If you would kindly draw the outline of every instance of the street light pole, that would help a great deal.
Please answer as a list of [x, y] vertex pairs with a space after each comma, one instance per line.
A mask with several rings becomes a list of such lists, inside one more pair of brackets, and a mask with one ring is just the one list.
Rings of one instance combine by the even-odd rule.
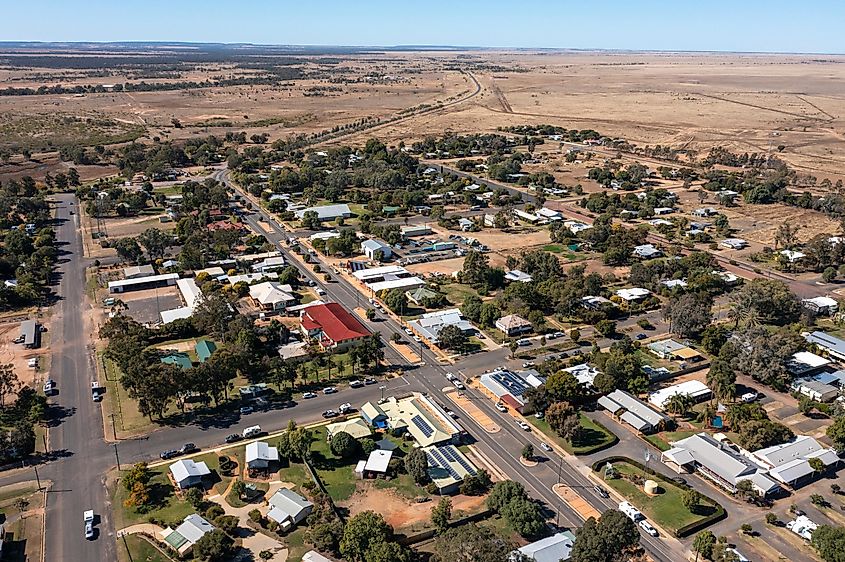
[[384, 392], [387, 386], [383, 385], [378, 388], [381, 390], [381, 401], [384, 401]]

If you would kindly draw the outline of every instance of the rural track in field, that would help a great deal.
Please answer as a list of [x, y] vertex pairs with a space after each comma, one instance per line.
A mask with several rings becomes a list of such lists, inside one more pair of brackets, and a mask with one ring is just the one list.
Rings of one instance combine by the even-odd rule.
[[699, 92], [693, 92], [693, 94], [699, 96], [716, 100], [740, 105], [757, 109], [777, 113], [794, 117], [801, 119], [824, 122], [829, 121], [826, 119], [787, 111], [768, 107], [756, 104], [749, 103], [714, 95], [706, 94]]

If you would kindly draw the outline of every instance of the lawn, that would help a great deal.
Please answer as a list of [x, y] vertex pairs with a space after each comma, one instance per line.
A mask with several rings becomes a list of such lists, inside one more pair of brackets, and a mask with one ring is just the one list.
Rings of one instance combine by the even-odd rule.
[[610, 446], [617, 441], [617, 437], [594, 422], [580, 412], [579, 417], [583, 430], [581, 438], [572, 443], [558, 436], [551, 428], [545, 419], [538, 419], [532, 415], [525, 418], [538, 429], [570, 454], [581, 455], [591, 454]]
[[647, 479], [654, 478], [637, 467], [623, 462], [614, 462], [613, 467], [621, 474], [619, 478], [605, 479], [606, 484], [628, 500], [647, 517], [666, 529], [675, 532], [680, 528], [697, 521], [715, 512], [717, 508], [714, 502], [706, 497], [699, 507], [699, 513], [691, 513], [683, 504], [682, 499], [683, 489], [669, 482], [657, 479], [662, 493], [652, 497], [644, 493], [640, 487], [621, 477], [621, 475], [636, 475]]
[[[112, 486], [111, 495], [115, 518], [115, 525], [118, 530], [134, 524], [147, 522], [150, 516], [168, 522], [177, 522], [195, 511], [190, 504], [176, 496], [174, 488], [167, 476], [167, 465], [150, 470], [153, 474], [150, 484], [150, 494], [152, 507], [144, 512], [139, 512], [133, 507], [123, 506], [128, 494], [121, 482], [115, 480]], [[129, 471], [121, 471], [122, 475]]]
[[126, 536], [123, 541], [118, 541], [118, 560], [121, 562], [172, 562], [174, 559], [166, 555], [160, 550], [151, 544], [149, 540], [139, 535], [132, 534]]
[[441, 285], [440, 290], [446, 297], [450, 303], [457, 306], [461, 305], [465, 300], [467, 296], [478, 296], [477, 291], [468, 285], [457, 283], [448, 283], [450, 284]]
[[349, 499], [356, 490], [356, 481], [353, 470], [357, 460], [348, 460], [337, 457], [332, 453], [326, 440], [326, 431], [324, 426], [312, 430], [314, 440], [311, 447], [312, 463], [320, 479], [326, 488], [333, 501], [343, 501]]
[[[0, 513], [4, 514], [6, 536], [2, 556], [3, 561], [22, 562], [29, 560], [38, 560], [41, 555], [41, 537], [44, 532], [41, 516], [33, 515], [18, 519], [19, 510], [15, 503], [20, 499], [26, 503], [22, 506], [24, 512], [43, 508], [43, 494], [37, 490], [37, 485], [35, 481], [5, 486], [0, 492]], [[15, 521], [9, 522], [10, 518]]]
[[[348, 500], [357, 491], [358, 481], [354, 474], [354, 468], [359, 458], [343, 459], [333, 455], [326, 440], [326, 434], [324, 426], [313, 429], [314, 439], [311, 450], [312, 463], [320, 479], [335, 502], [342, 502]], [[372, 481], [376, 488], [394, 490], [397, 494], [410, 500], [425, 494], [425, 490], [414, 483], [411, 477], [406, 474], [400, 474], [391, 480], [377, 479]], [[411, 443], [392, 437], [387, 437], [399, 446], [393, 452], [393, 458], [402, 458], [411, 450]], [[300, 480], [290, 479], [294, 482], [301, 482], [307, 480], [307, 474]]]
[[665, 432], [645, 436], [645, 439], [651, 443], [661, 451], [666, 451], [672, 448], [671, 447], [670, 443], [676, 441], [686, 438], [699, 432], [696, 430], [681, 430], [683, 431]]
[[284, 537], [284, 541], [288, 548], [288, 553], [287, 562], [301, 562], [303, 556], [310, 550], [310, 546], [305, 543], [306, 526], [298, 526], [291, 532], [287, 533]]
[[230, 471], [231, 476], [224, 476], [221, 472], [219, 465], [219, 453], [209, 453], [193, 458], [194, 462], [205, 462], [208, 467], [216, 477], [213, 484], [213, 493], [222, 494], [225, 492], [231, 482], [239, 473], [242, 466], [245, 453], [245, 446], [234, 449], [229, 449], [221, 454], [226, 456], [238, 465]]

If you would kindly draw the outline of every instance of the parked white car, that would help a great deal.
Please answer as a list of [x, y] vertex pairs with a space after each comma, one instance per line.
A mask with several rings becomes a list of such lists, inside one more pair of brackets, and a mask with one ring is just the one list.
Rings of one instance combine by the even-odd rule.
[[648, 534], [653, 537], [658, 537], [658, 533], [656, 529], [645, 520], [641, 520], [639, 523], [639, 527]]

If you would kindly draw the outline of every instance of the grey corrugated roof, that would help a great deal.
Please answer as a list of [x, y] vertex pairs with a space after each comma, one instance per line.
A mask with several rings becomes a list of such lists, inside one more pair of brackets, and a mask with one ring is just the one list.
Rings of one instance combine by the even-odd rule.
[[655, 427], [668, 418], [650, 407], [642, 401], [624, 391], [618, 389], [607, 395], [607, 398], [618, 404], [628, 411]]
[[294, 518], [303, 510], [313, 506], [311, 502], [300, 496], [294, 492], [286, 488], [281, 488], [267, 501], [271, 506], [281, 510]]
[[809, 342], [843, 355], [845, 355], [845, 340], [833, 336], [821, 331], [815, 331], [805, 335], [805, 339]]
[[749, 476], [757, 472], [757, 467], [750, 461], [742, 457], [734, 451], [723, 445], [708, 435], [700, 433], [674, 443], [674, 447], [688, 450], [698, 464], [706, 468], [728, 482], [735, 483], [742, 476]]

